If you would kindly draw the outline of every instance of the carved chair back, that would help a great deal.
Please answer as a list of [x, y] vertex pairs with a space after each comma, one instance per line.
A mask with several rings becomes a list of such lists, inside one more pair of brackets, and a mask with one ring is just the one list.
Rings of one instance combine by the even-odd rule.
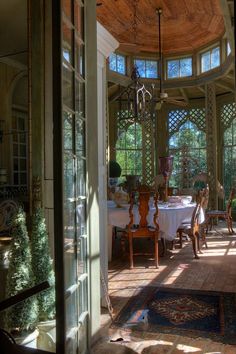
[[138, 229], [148, 229], [148, 223], [149, 225], [148, 219], [149, 207], [150, 199], [153, 192], [153, 199], [155, 210], [155, 212], [153, 216], [153, 223], [154, 227], [159, 228], [157, 220], [158, 216], [158, 192], [153, 190], [149, 187], [145, 185], [140, 185], [138, 189], [130, 194], [130, 206], [129, 211], [130, 221], [128, 225], [128, 229], [131, 229], [134, 225], [134, 213], [133, 209], [135, 204], [135, 199], [137, 198], [138, 205], [139, 221], [138, 225], [137, 226]]

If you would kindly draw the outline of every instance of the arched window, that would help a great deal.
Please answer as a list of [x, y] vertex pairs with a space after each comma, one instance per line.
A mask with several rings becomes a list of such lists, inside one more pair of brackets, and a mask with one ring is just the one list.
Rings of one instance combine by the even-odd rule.
[[224, 135], [223, 157], [224, 169], [224, 174], [223, 178], [225, 191], [226, 195], [229, 195], [229, 192], [232, 186], [235, 186], [236, 178], [236, 118], [234, 118], [229, 127], [225, 130]]
[[207, 168], [206, 163], [206, 136], [205, 132], [199, 129], [195, 124], [188, 120], [183, 124], [181, 125], [178, 131], [173, 134], [169, 140], [169, 154], [174, 156], [173, 169], [172, 175], [170, 181], [170, 185], [180, 188], [188, 188], [192, 187], [191, 183], [192, 177], [201, 172], [206, 172]]
[[120, 165], [122, 169], [122, 175], [142, 175], [142, 126], [138, 123], [131, 123], [126, 130], [122, 129], [118, 129], [118, 138], [116, 144], [116, 160]]

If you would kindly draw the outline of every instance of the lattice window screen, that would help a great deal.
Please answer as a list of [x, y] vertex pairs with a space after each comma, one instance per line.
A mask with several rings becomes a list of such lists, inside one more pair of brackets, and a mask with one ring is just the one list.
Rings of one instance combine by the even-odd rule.
[[[152, 184], [154, 175], [154, 124], [151, 115], [149, 111], [143, 113], [142, 117], [135, 118], [129, 110], [123, 109], [117, 112], [117, 128], [118, 136], [124, 131], [128, 129], [129, 126], [135, 122], [139, 122], [142, 126], [142, 130], [143, 150], [142, 148], [143, 154], [142, 158], [143, 164], [143, 183], [150, 185]], [[124, 108], [124, 102], [121, 106]]]
[[236, 116], [236, 103], [234, 102], [232, 103], [225, 104], [221, 107], [220, 112], [220, 116], [222, 126], [223, 124], [223, 129], [226, 130], [231, 124], [234, 118], [235, 120]]
[[189, 110], [184, 109], [182, 110], [173, 110], [169, 112], [169, 135], [171, 136], [178, 131], [181, 126], [188, 120], [194, 123], [200, 130], [204, 131], [206, 130], [205, 113], [205, 109], [203, 108], [193, 108]]

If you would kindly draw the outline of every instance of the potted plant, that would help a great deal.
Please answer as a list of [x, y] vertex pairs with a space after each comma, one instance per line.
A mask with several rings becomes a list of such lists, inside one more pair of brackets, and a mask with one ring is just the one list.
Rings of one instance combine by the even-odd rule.
[[55, 342], [52, 338], [55, 334], [55, 279], [52, 261], [50, 254], [47, 229], [43, 212], [42, 207], [36, 207], [32, 216], [32, 231], [31, 238], [32, 260], [32, 267], [36, 283], [37, 284], [47, 280], [51, 286], [51, 288], [39, 293], [37, 297], [38, 303], [38, 321], [37, 327], [39, 331], [39, 335], [37, 339], [37, 348], [50, 351], [54, 350]]
[[[6, 282], [6, 296], [7, 298], [15, 295], [24, 290], [33, 286], [34, 284], [34, 278], [31, 263], [31, 252], [29, 239], [26, 224], [25, 214], [22, 208], [20, 206], [12, 220], [12, 226], [11, 235], [12, 239], [10, 247], [9, 266]], [[9, 308], [6, 312], [4, 318], [4, 324], [8, 331], [16, 337], [17, 342], [26, 345], [28, 334], [34, 332], [34, 341], [38, 331], [35, 331], [35, 327], [37, 318], [37, 305], [35, 297], [31, 297], [26, 300]], [[34, 346], [34, 344], [29, 346]]]
[[115, 186], [117, 184], [118, 180], [118, 179], [121, 175], [122, 170], [121, 167], [118, 162], [114, 160], [110, 160], [108, 164], [109, 172], [109, 182], [110, 186]]

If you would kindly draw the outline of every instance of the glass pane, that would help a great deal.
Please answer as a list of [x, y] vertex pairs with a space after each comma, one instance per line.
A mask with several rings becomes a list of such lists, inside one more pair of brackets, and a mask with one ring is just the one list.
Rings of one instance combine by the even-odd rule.
[[231, 51], [231, 48], [229, 42], [227, 42], [227, 56], [230, 55]]
[[18, 173], [14, 173], [13, 180], [14, 178], [14, 185], [18, 185], [19, 184], [19, 180]]
[[79, 346], [80, 350], [79, 348], [81, 354], [86, 354], [87, 352], [87, 340], [88, 336], [87, 331], [88, 326], [87, 323], [87, 319], [86, 317], [86, 322], [80, 327], [79, 336]]
[[84, 86], [84, 82], [81, 82], [77, 79], [76, 78], [75, 85], [75, 109], [78, 116], [79, 117], [85, 117], [85, 97]]
[[71, 19], [71, 11], [72, 9], [71, 0], [62, 0], [62, 9], [66, 16], [70, 19]]
[[70, 108], [73, 109], [73, 74], [71, 70], [67, 67], [63, 66], [63, 103]]
[[19, 134], [19, 137], [20, 143], [26, 143], [26, 133], [23, 133]]
[[192, 58], [185, 58], [180, 60], [180, 77], [184, 77], [191, 76], [192, 74]]
[[85, 124], [84, 120], [79, 118], [78, 113], [76, 116], [75, 130], [76, 128], [76, 150], [79, 152], [83, 155], [84, 155], [85, 149]]
[[83, 65], [84, 59], [84, 45], [76, 41], [75, 46], [75, 65], [76, 71], [81, 75], [79, 76], [84, 77], [84, 69]]
[[18, 130], [24, 131], [25, 129], [25, 119], [23, 118], [18, 118]]
[[76, 217], [77, 227], [78, 235], [82, 235], [86, 234], [86, 200], [84, 199], [80, 199], [76, 208]]
[[[70, 333], [70, 337], [67, 337], [66, 342], [66, 353], [73, 354], [78, 354], [78, 332], [74, 333], [73, 329]], [[79, 353], [80, 354], [80, 350]]]
[[214, 68], [220, 65], [220, 49], [218, 46], [216, 49], [215, 47], [212, 51], [211, 56], [211, 68]]
[[117, 55], [117, 72], [122, 73], [120, 74], [125, 74], [125, 58], [123, 56], [119, 55]]
[[25, 157], [26, 155], [26, 146], [24, 145], [20, 145], [20, 155], [21, 157]]
[[179, 77], [179, 60], [171, 60], [167, 62], [167, 74], [168, 78], [175, 78]]
[[26, 170], [27, 164], [26, 165], [26, 160], [24, 159], [20, 159], [20, 170], [22, 171]]
[[27, 183], [27, 177], [26, 173], [22, 173], [24, 172], [20, 173], [20, 184], [22, 185], [26, 185]]
[[14, 144], [13, 147], [13, 156], [18, 156], [18, 145]]
[[146, 61], [146, 77], [149, 78], [157, 78], [157, 61]]
[[12, 128], [13, 130], [17, 130], [17, 126], [16, 117], [13, 117], [12, 120]]
[[202, 53], [201, 60], [201, 71], [203, 72], [207, 71], [211, 69], [210, 64], [210, 53], [209, 51], [207, 52], [203, 54]]
[[146, 78], [145, 77], [146, 74], [145, 69], [145, 60], [140, 60], [136, 59], [135, 62], [135, 66], [136, 64], [140, 77]]
[[17, 133], [13, 133], [13, 142], [16, 142], [17, 144], [18, 140], [18, 134]]
[[109, 57], [109, 69], [113, 71], [116, 71], [116, 54], [112, 53]]
[[85, 197], [86, 195], [86, 190], [85, 177], [85, 173], [86, 163], [85, 159], [79, 158], [77, 160], [77, 196], [81, 196]]
[[18, 171], [19, 167], [19, 164], [18, 159], [14, 158], [13, 163], [14, 171]]
[[73, 123], [72, 118], [72, 114], [68, 113], [64, 113], [64, 148], [65, 150], [69, 150], [71, 151], [73, 146], [72, 133]]
[[83, 8], [80, 7], [76, 1], [74, 3], [74, 21], [75, 27], [80, 37], [83, 38]]
[[63, 46], [62, 51], [63, 49], [63, 58], [68, 62], [72, 64], [73, 64], [72, 51], [72, 45], [73, 41], [72, 32], [64, 22], [62, 27], [63, 35], [63, 43], [62, 41]]
[[[66, 300], [66, 323], [67, 333], [69, 333], [71, 329], [76, 328], [78, 324], [78, 305], [79, 307], [78, 300], [78, 296], [77, 291], [74, 291]], [[76, 284], [77, 284], [77, 282], [73, 283]]]
[[[77, 248], [78, 266], [78, 276], [79, 278], [81, 274], [87, 273], [87, 263], [86, 259], [87, 255], [87, 237], [78, 237], [77, 242]], [[80, 235], [84, 235], [85, 234], [80, 231], [82, 230], [80, 230], [77, 232], [82, 234]]]

